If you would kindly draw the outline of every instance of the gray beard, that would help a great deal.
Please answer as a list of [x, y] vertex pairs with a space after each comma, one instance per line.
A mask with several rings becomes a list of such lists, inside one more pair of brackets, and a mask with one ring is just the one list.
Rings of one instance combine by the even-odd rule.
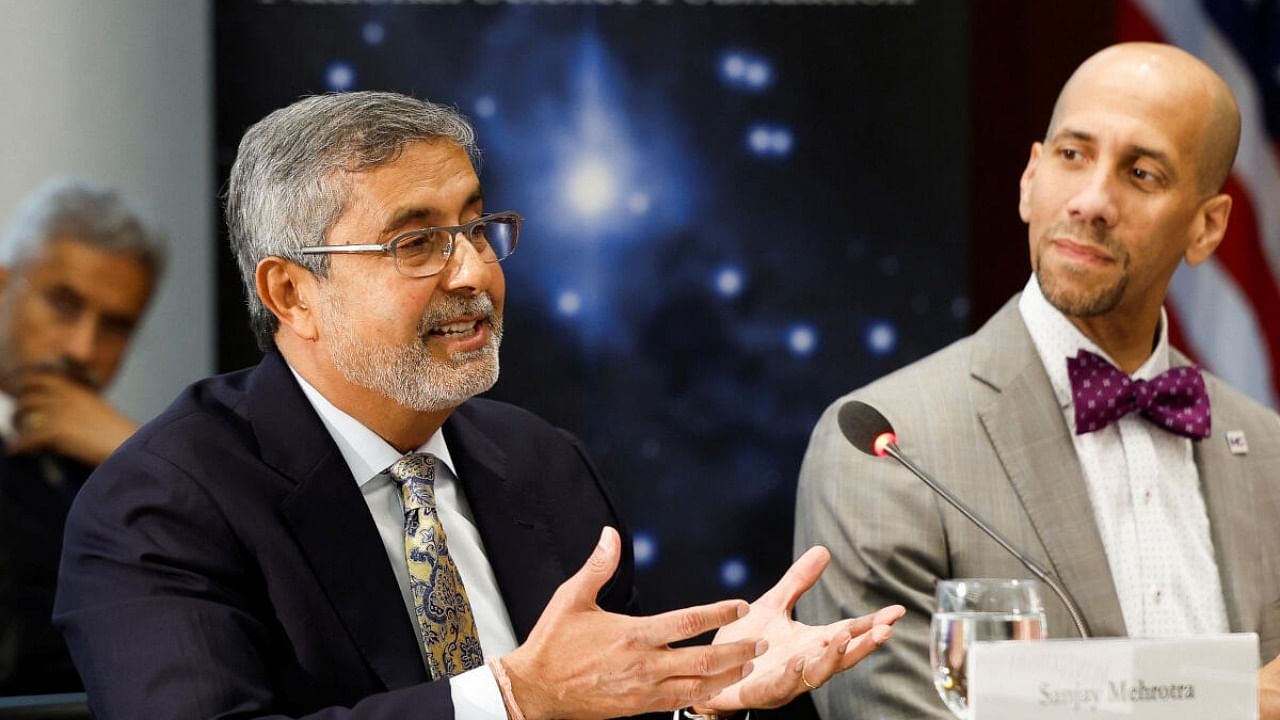
[[[499, 351], [503, 330], [501, 317], [496, 315], [490, 295], [484, 293], [474, 297], [445, 296], [443, 301], [425, 312], [418, 326], [418, 337], [412, 342], [404, 346], [376, 345], [357, 337], [354, 331], [355, 324], [325, 298], [326, 330], [331, 347], [331, 356], [337, 370], [350, 383], [376, 392], [407, 408], [420, 412], [437, 412], [456, 407], [468, 399], [492, 388], [499, 376]], [[432, 326], [463, 315], [481, 315], [489, 326], [490, 333], [484, 346], [474, 351], [454, 354], [444, 363], [432, 358], [427, 343], [427, 333]]]

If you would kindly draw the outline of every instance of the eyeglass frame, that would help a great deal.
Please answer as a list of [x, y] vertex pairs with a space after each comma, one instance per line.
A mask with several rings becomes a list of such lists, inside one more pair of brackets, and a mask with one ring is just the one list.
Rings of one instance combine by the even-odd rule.
[[[519, 243], [519, 232], [524, 219], [517, 211], [501, 211], [483, 215], [461, 225], [424, 227], [405, 231], [398, 234], [386, 243], [334, 245], [318, 245], [299, 248], [298, 252], [303, 255], [350, 254], [383, 254], [391, 257], [398, 272], [407, 277], [416, 278], [432, 277], [443, 271], [452, 257], [458, 235], [463, 234], [474, 247], [473, 233], [478, 226], [500, 219], [512, 219], [515, 227], [516, 241], [512, 246], [511, 252], [501, 257], [495, 256], [493, 260], [484, 260], [484, 262], [499, 263], [512, 255]], [[408, 237], [426, 234], [437, 231], [446, 231], [450, 242], [443, 248], [444, 262], [439, 269], [424, 275], [411, 275], [403, 270], [396, 253], [397, 246]]]

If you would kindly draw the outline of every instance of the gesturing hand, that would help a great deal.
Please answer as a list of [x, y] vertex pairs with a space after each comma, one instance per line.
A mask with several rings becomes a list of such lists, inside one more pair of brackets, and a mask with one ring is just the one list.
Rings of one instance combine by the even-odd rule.
[[790, 619], [795, 603], [817, 580], [830, 562], [830, 553], [823, 547], [815, 546], [802, 555], [773, 587], [752, 604], [746, 616], [721, 628], [713, 639], [713, 646], [746, 638], [764, 638], [768, 651], [754, 661], [754, 669], [749, 676], [723, 690], [709, 701], [696, 706], [696, 711], [724, 713], [751, 708], [772, 708], [785, 704], [800, 694], [823, 684], [835, 674], [850, 668], [876, 649], [890, 637], [893, 625], [906, 611], [899, 605], [885, 607], [872, 614], [823, 626], [810, 626]]
[[743, 600], [732, 600], [645, 617], [633, 617], [606, 612], [595, 604], [599, 591], [614, 574], [620, 558], [620, 538], [615, 529], [606, 527], [595, 550], [582, 568], [559, 587], [523, 645], [501, 659], [511, 680], [513, 696], [528, 720], [618, 717], [685, 707], [706, 699], [743, 677], [750, 667], [750, 661], [764, 649], [756, 637], [745, 631], [712, 646], [671, 649], [667, 644], [690, 638], [739, 619], [749, 608]]

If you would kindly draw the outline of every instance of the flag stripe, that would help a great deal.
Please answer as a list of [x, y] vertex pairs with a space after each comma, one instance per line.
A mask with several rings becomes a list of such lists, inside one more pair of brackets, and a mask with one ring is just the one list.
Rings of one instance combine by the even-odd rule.
[[[1255, 318], [1280, 318], [1280, 290], [1266, 260], [1262, 255], [1257, 218], [1250, 195], [1233, 176], [1228, 181], [1226, 190], [1233, 196], [1232, 215], [1223, 241], [1216, 253], [1216, 258], [1231, 277], [1237, 287], [1245, 290]], [[1276, 381], [1280, 376], [1280, 323], [1270, 322], [1261, 325], [1262, 339], [1269, 352], [1270, 362], [1262, 367], [1272, 388], [1280, 388]], [[1223, 349], [1230, 351], [1230, 343]]]
[[[1254, 198], [1280, 198], [1280, 159], [1274, 141], [1266, 135], [1262, 117], [1262, 102], [1255, 78], [1194, 0], [1137, 0], [1133, 3], [1138, 13], [1146, 15], [1150, 34], [1138, 39], [1173, 43], [1200, 57], [1226, 80], [1236, 97], [1243, 120], [1240, 147], [1232, 173]], [[1272, 274], [1280, 277], [1280, 202], [1272, 201], [1255, 205], [1262, 246]]]
[[[1227, 234], [1217, 254], [1204, 268], [1180, 269], [1170, 289], [1171, 338], [1217, 373], [1258, 400], [1276, 407], [1280, 392], [1280, 324], [1273, 319], [1280, 317], [1280, 201], [1280, 145], [1266, 135], [1265, 102], [1260, 86], [1268, 88], [1269, 77], [1259, 81], [1203, 8], [1194, 0], [1131, 0], [1118, 4], [1117, 29], [1118, 39], [1174, 43], [1202, 58], [1225, 78], [1236, 94], [1244, 120], [1240, 151], [1227, 189], [1234, 203]], [[1251, 52], [1256, 59], [1260, 52], [1256, 47]], [[1231, 19], [1229, 12], [1217, 16]]]
[[[1178, 347], [1208, 348], [1215, 351], [1211, 360], [1214, 373], [1228, 379], [1234, 387], [1267, 405], [1278, 408], [1277, 395], [1265, 376], [1255, 371], [1270, 364], [1267, 348], [1261, 341], [1262, 331], [1245, 295], [1235, 284], [1216, 259], [1212, 258], [1195, 268], [1184, 265], [1175, 274], [1170, 287], [1170, 298], [1167, 304], [1171, 319], [1171, 341]], [[1188, 345], [1175, 340], [1180, 331]], [[1208, 363], [1208, 359], [1199, 356], [1198, 361]]]
[[1204, 11], [1212, 20], [1218, 31], [1232, 47], [1238, 57], [1255, 79], [1262, 101], [1258, 107], [1260, 119], [1264, 122], [1267, 135], [1280, 138], [1280, 83], [1275, 80], [1280, 68], [1280, 10], [1273, 1], [1265, 3], [1254, 0], [1245, 3], [1240, 0], [1210, 0], [1202, 4]]

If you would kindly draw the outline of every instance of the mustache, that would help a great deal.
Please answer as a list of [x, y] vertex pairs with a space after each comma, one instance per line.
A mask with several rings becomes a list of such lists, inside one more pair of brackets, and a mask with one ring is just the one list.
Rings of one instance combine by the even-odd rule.
[[1053, 225], [1048, 232], [1048, 237], [1062, 237], [1085, 240], [1101, 248], [1119, 259], [1124, 259], [1127, 255], [1123, 246], [1112, 235], [1109, 230], [1087, 223], [1060, 222]]
[[495, 307], [491, 296], [486, 292], [482, 292], [477, 296], [469, 296], [446, 295], [440, 303], [428, 308], [421, 317], [418, 327], [419, 336], [426, 336], [431, 328], [463, 316], [480, 316], [491, 325], [496, 325], [499, 321], [495, 314]]

